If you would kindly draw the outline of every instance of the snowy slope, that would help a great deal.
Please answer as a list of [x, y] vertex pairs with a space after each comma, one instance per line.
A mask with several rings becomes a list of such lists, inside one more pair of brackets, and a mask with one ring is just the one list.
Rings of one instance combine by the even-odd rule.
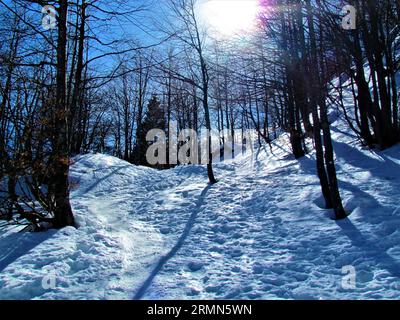
[[[98, 154], [78, 157], [71, 169], [72, 203], [79, 227], [34, 234], [8, 232], [0, 236], [0, 298], [39, 299], [222, 299], [321, 299], [400, 298], [400, 145], [379, 153], [361, 149], [340, 118], [333, 124], [333, 135], [341, 191], [346, 209], [351, 212], [349, 219], [338, 222], [329, 219], [331, 212], [322, 208], [319, 183], [315, 173], [315, 161], [312, 154], [298, 161], [291, 157], [285, 135], [273, 143], [273, 153], [267, 148], [215, 167], [219, 182], [212, 186], [207, 185], [206, 169], [201, 166], [186, 166], [164, 171], [160, 171], [134, 166], [112, 157]], [[356, 271], [356, 289], [345, 289], [340, 285], [343, 278], [342, 266], [352, 265]]]

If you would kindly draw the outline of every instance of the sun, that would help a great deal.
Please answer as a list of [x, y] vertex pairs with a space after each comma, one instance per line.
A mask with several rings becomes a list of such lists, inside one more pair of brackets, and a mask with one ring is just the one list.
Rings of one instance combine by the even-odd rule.
[[199, 7], [201, 18], [207, 26], [220, 35], [225, 36], [229, 36], [243, 32], [249, 32], [256, 25], [257, 17], [260, 10], [259, 4], [259, 0], [202, 0]]

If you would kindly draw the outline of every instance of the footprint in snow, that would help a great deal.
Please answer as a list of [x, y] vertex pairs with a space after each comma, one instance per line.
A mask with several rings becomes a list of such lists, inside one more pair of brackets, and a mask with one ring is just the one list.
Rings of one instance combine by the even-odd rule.
[[183, 191], [181, 194], [183, 198], [187, 198], [188, 196], [188, 191]]
[[205, 291], [209, 293], [215, 293], [220, 292], [223, 286], [221, 285], [210, 285], [205, 288]]
[[284, 285], [285, 281], [280, 278], [272, 276], [266, 276], [261, 279], [262, 282], [266, 284], [271, 284], [275, 286], [280, 286]]
[[194, 288], [191, 288], [188, 292], [187, 294], [190, 296], [196, 296], [200, 294], [200, 291]]
[[198, 271], [203, 268], [204, 264], [201, 262], [197, 261], [193, 261], [188, 263], [188, 267], [191, 272], [195, 272]]
[[363, 270], [362, 270], [358, 272], [357, 271], [356, 278], [357, 282], [360, 283], [366, 284], [374, 279], [374, 274], [375, 273]]
[[159, 230], [161, 234], [169, 234], [171, 231], [172, 230], [168, 227], [161, 227]]
[[242, 256], [243, 254], [241, 250], [239, 249], [235, 249], [233, 250], [229, 253], [231, 257], [235, 258], [238, 257]]
[[258, 263], [255, 263], [252, 268], [254, 274], [259, 274], [263, 273], [264, 269], [264, 266]]

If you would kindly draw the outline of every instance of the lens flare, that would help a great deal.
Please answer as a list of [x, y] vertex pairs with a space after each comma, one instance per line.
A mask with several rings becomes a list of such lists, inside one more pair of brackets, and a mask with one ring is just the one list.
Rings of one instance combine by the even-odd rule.
[[208, 26], [216, 33], [223, 36], [229, 36], [243, 32], [249, 32], [256, 26], [258, 14], [260, 10], [259, 4], [259, 0], [207, 0], [201, 2], [200, 7], [201, 18], [205, 23]]

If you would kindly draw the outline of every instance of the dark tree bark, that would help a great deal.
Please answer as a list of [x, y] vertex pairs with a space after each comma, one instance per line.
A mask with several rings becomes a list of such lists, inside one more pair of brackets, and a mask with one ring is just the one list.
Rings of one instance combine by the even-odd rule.
[[66, 55], [67, 33], [67, 24], [68, 0], [59, 0], [58, 15], [58, 30], [57, 53], [57, 72], [56, 100], [54, 122], [54, 131], [53, 152], [52, 157], [54, 162], [53, 175], [51, 178], [53, 187], [55, 205], [54, 212], [54, 227], [59, 228], [74, 225], [74, 218], [69, 199], [69, 183], [68, 179], [69, 167], [68, 132], [69, 111], [66, 102]]
[[[335, 166], [334, 162], [332, 140], [331, 141], [330, 127], [327, 116], [326, 95], [326, 84], [322, 82], [324, 78], [324, 73], [323, 62], [318, 59], [317, 50], [317, 41], [313, 17], [313, 13], [310, 0], [306, 0], [307, 15], [310, 43], [310, 74], [312, 75], [311, 82], [312, 89], [311, 93], [313, 102], [313, 117], [314, 133], [317, 156], [317, 168], [323, 195], [325, 199], [327, 208], [334, 208], [335, 219], [342, 219], [346, 217], [346, 213], [343, 207], [339, 191]], [[323, 135], [323, 147], [320, 137], [320, 129], [322, 129]], [[320, 45], [323, 46], [322, 38]]]

